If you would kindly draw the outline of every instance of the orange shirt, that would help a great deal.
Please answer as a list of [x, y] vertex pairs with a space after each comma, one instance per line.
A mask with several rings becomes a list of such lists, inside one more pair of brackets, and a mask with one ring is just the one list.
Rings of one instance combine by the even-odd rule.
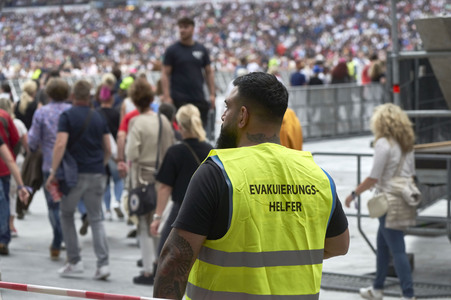
[[280, 140], [282, 145], [288, 148], [299, 150], [302, 150], [303, 142], [302, 128], [300, 122], [295, 113], [291, 108], [287, 108], [286, 112], [284, 116], [280, 132]]

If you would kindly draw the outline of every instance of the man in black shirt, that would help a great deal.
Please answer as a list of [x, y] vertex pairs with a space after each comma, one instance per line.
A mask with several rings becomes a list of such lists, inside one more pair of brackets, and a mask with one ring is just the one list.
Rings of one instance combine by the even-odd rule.
[[[183, 105], [189, 103], [193, 104], [199, 109], [204, 127], [206, 126], [209, 108], [215, 108], [215, 92], [214, 75], [207, 49], [199, 43], [193, 40], [193, 36], [195, 23], [192, 19], [185, 17], [178, 21], [180, 40], [168, 48], [164, 55], [163, 68], [161, 80], [163, 92], [163, 102], [171, 103], [175, 105], [177, 109]], [[205, 78], [209, 92], [209, 102], [206, 100], [203, 89], [204, 81], [204, 76], [203, 71], [205, 71]]]
[[333, 256], [346, 254], [349, 246], [348, 224], [336, 192], [335, 184], [328, 174], [313, 162], [311, 154], [286, 148], [280, 145], [279, 131], [288, 103], [288, 92], [275, 76], [265, 73], [256, 72], [234, 79], [234, 88], [225, 101], [226, 109], [222, 117], [223, 122], [217, 147], [224, 150], [214, 150], [193, 176], [172, 230], [161, 252], [155, 282], [154, 297], [163, 298], [182, 299], [186, 287], [188, 298], [216, 299], [221, 298], [253, 299], [255, 295], [301, 295], [316, 300], [319, 296], [322, 261]]

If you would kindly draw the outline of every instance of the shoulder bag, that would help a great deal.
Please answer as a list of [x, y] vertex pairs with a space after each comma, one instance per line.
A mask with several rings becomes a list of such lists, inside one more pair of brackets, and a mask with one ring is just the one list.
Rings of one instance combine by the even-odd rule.
[[[378, 218], [382, 216], [387, 213], [388, 209], [388, 204], [387, 195], [385, 191], [376, 192], [376, 193], [372, 198], [368, 200], [367, 205], [370, 217], [373, 218]], [[399, 163], [396, 171], [394, 175], [390, 180], [391, 181], [394, 177], [398, 177], [399, 176], [405, 159], [405, 155], [403, 154]]]
[[[139, 216], [144, 215], [149, 213], [156, 208], [157, 199], [157, 195], [154, 182], [138, 186], [130, 190], [128, 198], [128, 206], [130, 215], [135, 215]], [[160, 146], [162, 130], [162, 123], [160, 114], [158, 114], [159, 124], [159, 128], [157, 145], [157, 149], [155, 169], [155, 174], [157, 174], [159, 166], [159, 158]], [[129, 176], [130, 180], [130, 187], [131, 185], [131, 176]]]

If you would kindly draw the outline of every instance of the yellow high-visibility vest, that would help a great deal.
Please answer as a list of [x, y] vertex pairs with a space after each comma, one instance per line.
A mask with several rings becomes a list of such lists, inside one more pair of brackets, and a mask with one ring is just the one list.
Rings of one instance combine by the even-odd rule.
[[254, 146], [232, 149], [212, 150], [207, 159], [213, 160], [221, 169], [229, 187], [230, 209], [230, 223], [227, 233], [219, 240], [206, 240], [203, 245], [189, 276], [186, 295], [188, 299], [303, 299], [309, 300], [318, 299], [320, 289], [325, 236], [329, 220], [335, 207], [335, 187], [332, 180], [314, 161], [310, 153], [291, 149], [272, 143], [265, 143]]

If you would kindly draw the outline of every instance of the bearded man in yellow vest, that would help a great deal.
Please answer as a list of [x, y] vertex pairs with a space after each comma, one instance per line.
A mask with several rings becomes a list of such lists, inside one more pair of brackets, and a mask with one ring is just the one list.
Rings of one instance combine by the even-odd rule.
[[279, 131], [288, 101], [288, 91], [273, 75], [256, 72], [235, 79], [233, 89], [225, 101], [226, 109], [222, 117], [223, 122], [217, 147], [193, 175], [177, 218], [160, 256], [155, 279], [154, 296], [159, 298], [182, 299], [185, 293], [187, 299], [319, 299], [323, 259], [346, 254], [349, 246], [348, 224], [337, 195], [335, 185], [331, 177], [315, 164], [310, 153], [289, 149], [280, 145]]

